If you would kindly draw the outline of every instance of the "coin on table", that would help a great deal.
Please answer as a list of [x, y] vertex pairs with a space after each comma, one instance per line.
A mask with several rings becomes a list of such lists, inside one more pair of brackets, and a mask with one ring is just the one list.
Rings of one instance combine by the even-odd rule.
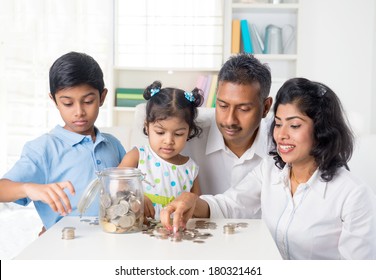
[[244, 228], [248, 227], [248, 223], [242, 222], [238, 223], [237, 222], [237, 227]]
[[223, 232], [226, 234], [231, 234], [235, 233], [235, 227], [232, 225], [224, 225], [223, 228]]
[[73, 227], [64, 227], [62, 231], [62, 239], [64, 239], [68, 240], [76, 238], [75, 237], [75, 228]]
[[171, 233], [168, 229], [164, 228], [156, 228], [155, 230], [154, 228], [153, 234], [156, 235], [169, 235]]
[[177, 232], [171, 236], [170, 240], [174, 242], [180, 242], [182, 241], [182, 237], [181, 233]]

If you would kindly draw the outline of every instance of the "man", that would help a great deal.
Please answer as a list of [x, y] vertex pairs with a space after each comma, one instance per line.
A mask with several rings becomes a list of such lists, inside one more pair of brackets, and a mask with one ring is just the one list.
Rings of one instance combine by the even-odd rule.
[[[251, 213], [240, 211], [233, 213], [223, 201], [233, 200], [236, 204], [241, 197], [231, 191], [231, 195], [221, 194], [228, 189], [236, 187], [247, 174], [260, 163], [267, 154], [269, 149], [268, 130], [268, 124], [265, 120], [272, 103], [272, 99], [269, 95], [271, 84], [271, 76], [269, 68], [251, 55], [242, 53], [231, 57], [223, 66], [219, 72], [218, 79], [215, 115], [215, 120], [210, 127], [203, 127], [203, 135], [189, 142], [187, 152], [200, 166], [199, 177], [202, 193], [211, 195], [198, 196], [184, 193], [164, 209], [161, 214], [161, 221], [166, 227], [170, 227], [169, 215], [175, 211], [174, 226], [177, 227], [182, 218], [184, 224], [193, 214], [197, 217], [237, 217], [250, 216], [259, 218], [260, 212]], [[255, 204], [260, 204], [257, 194], [259, 190], [255, 190]]]

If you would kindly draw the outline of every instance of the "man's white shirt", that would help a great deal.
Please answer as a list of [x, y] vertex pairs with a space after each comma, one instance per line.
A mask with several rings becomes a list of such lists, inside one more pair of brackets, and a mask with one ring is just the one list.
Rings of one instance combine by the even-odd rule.
[[256, 137], [252, 146], [239, 158], [230, 150], [226, 146], [224, 142], [223, 137], [218, 128], [213, 114], [211, 120], [200, 125], [203, 131], [199, 137], [189, 140], [183, 153], [193, 158], [200, 167], [199, 177], [199, 181], [202, 194], [208, 195], [222, 194], [231, 187], [235, 186], [267, 156], [270, 148], [270, 141], [268, 136], [270, 124], [270, 119], [262, 119]]

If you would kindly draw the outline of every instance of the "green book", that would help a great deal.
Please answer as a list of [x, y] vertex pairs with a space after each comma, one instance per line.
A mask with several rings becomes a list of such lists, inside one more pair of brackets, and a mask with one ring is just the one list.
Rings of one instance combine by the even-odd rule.
[[121, 107], [134, 107], [138, 105], [139, 104], [144, 103], [147, 101], [145, 100], [140, 100], [124, 99], [117, 99], [116, 102], [116, 106]]
[[213, 101], [211, 107], [214, 108], [216, 107], [216, 94], [214, 94], [213, 99]]
[[116, 95], [116, 99], [125, 99], [140, 100], [144, 100], [144, 98], [142, 94], [130, 93], [127, 94], [123, 93], [117, 93]]
[[142, 95], [144, 91], [144, 89], [140, 88], [116, 88], [116, 94], [140, 94]]

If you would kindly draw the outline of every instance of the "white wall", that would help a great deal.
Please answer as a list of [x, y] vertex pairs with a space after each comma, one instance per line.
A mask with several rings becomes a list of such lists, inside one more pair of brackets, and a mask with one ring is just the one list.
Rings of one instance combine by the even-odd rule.
[[[374, 5], [374, 9], [373, 36], [373, 61], [373, 66], [372, 77], [376, 77], [376, 4]], [[373, 79], [372, 94], [372, 108], [376, 108], [376, 78]], [[374, 133], [376, 133], [376, 118], [374, 115], [371, 121], [371, 131]]]
[[299, 54], [298, 71], [299, 75], [325, 83], [335, 91], [339, 96], [347, 113], [356, 134], [376, 133], [376, 112], [371, 109], [376, 105], [375, 86], [376, 66], [376, 29], [375, 25], [376, 1], [370, 0], [300, 0], [301, 6], [299, 22], [300, 28], [298, 50]]

